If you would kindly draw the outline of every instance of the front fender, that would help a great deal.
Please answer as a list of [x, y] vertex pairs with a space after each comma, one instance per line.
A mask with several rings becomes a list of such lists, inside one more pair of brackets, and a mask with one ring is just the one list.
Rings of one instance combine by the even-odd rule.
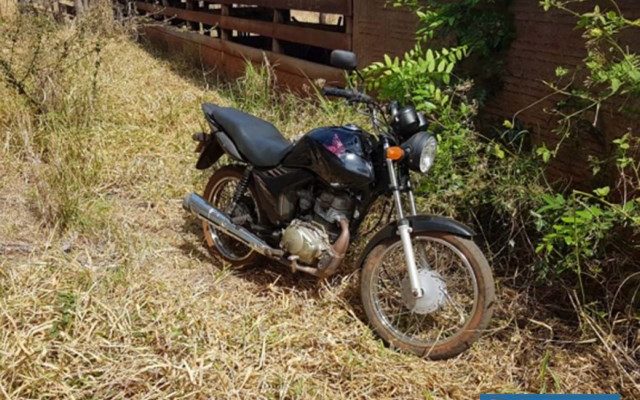
[[[466, 238], [471, 238], [476, 235], [473, 230], [465, 225], [450, 218], [440, 216], [428, 215], [419, 215], [406, 217], [414, 233], [421, 232], [443, 232]], [[371, 238], [362, 252], [358, 260], [357, 265], [361, 268], [367, 255], [371, 250], [384, 241], [398, 236], [397, 229], [397, 220], [386, 225]]]

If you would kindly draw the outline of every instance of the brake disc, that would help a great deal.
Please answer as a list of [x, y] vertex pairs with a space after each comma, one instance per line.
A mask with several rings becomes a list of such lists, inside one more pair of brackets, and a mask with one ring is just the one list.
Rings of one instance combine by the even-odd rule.
[[436, 311], [443, 306], [446, 301], [447, 295], [447, 289], [446, 284], [438, 272], [423, 268], [418, 270], [418, 280], [424, 295], [420, 298], [414, 298], [408, 274], [402, 281], [402, 299], [406, 308], [415, 313], [420, 314], [428, 314]]

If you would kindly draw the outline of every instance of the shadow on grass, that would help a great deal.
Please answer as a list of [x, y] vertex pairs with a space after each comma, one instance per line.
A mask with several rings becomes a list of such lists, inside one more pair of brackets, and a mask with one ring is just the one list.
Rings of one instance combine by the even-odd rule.
[[204, 64], [200, 57], [185, 51], [173, 52], [168, 49], [153, 43], [142, 34], [136, 42], [142, 49], [155, 58], [164, 62], [167, 67], [173, 72], [193, 85], [206, 90], [219, 90], [224, 87], [229, 85], [228, 80], [215, 68]]

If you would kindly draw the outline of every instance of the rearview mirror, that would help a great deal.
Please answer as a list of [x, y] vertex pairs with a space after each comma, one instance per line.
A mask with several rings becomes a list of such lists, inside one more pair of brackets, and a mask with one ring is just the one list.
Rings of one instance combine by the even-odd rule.
[[330, 58], [330, 64], [335, 67], [343, 69], [348, 71], [352, 71], [356, 70], [357, 66], [357, 59], [356, 55], [352, 52], [343, 50], [332, 50]]

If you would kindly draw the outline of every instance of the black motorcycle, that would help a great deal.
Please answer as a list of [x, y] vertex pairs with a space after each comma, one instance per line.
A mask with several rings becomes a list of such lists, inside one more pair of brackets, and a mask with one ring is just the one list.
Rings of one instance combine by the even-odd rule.
[[[417, 214], [409, 171], [426, 174], [434, 162], [438, 140], [428, 130], [427, 120], [411, 106], [399, 107], [396, 102], [383, 106], [369, 96], [354, 89], [324, 87], [323, 95], [345, 98], [350, 104], [364, 105], [377, 132], [375, 136], [354, 125], [316, 128], [292, 144], [270, 123], [236, 109], [203, 104], [202, 108], [212, 132], [196, 134], [200, 153], [196, 168], [209, 169], [224, 153], [238, 164], [219, 167], [212, 175], [202, 197], [193, 193], [184, 198], [184, 208], [201, 219], [206, 246], [211, 254], [234, 266], [274, 260], [290, 268], [324, 278], [337, 272], [354, 237], [375, 200], [382, 196], [392, 196], [397, 219], [379, 230], [368, 243], [357, 262], [362, 269], [360, 283], [361, 297], [368, 320], [377, 333], [391, 346], [433, 359], [452, 357], [467, 349], [480, 335], [489, 322], [495, 297], [493, 277], [486, 259], [472, 239], [475, 233], [468, 227], [446, 217]], [[344, 50], [331, 53], [331, 65], [354, 72], [357, 64], [355, 55]]]

